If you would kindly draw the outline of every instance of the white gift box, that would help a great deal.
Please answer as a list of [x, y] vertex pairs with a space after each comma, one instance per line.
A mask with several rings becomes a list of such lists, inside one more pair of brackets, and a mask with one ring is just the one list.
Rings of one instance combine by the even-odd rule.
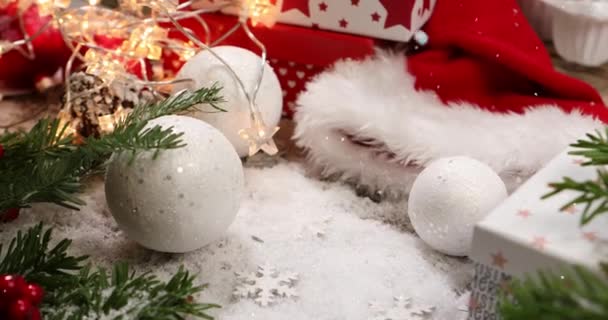
[[582, 159], [568, 155], [566, 151], [555, 158], [545, 167], [532, 177], [475, 227], [472, 249], [470, 257], [477, 263], [469, 308], [469, 319], [497, 319], [496, 312], [497, 294], [504, 282], [511, 277], [521, 277], [527, 274], [534, 274], [539, 270], [556, 269], [575, 264], [599, 271], [599, 262], [608, 258], [608, 216], [599, 216], [584, 227], [579, 225], [582, 208], [572, 207], [560, 211], [561, 207], [576, 196], [572, 192], [564, 192], [543, 201], [541, 197], [551, 191], [549, 183], [562, 181], [565, 175], [579, 181], [597, 178], [596, 167], [581, 167]]
[[[416, 31], [420, 29], [431, 16], [434, 7], [437, 0], [414, 0], [410, 1], [398, 0], [343, 0], [339, 1], [331, 0], [275, 0], [270, 3], [276, 3], [278, 15], [277, 22], [307, 27], [366, 36], [374, 38], [405, 42], [410, 40]], [[200, 0], [193, 6], [197, 8], [216, 6], [215, 0]], [[228, 14], [239, 14], [239, 8], [228, 7], [222, 11]]]

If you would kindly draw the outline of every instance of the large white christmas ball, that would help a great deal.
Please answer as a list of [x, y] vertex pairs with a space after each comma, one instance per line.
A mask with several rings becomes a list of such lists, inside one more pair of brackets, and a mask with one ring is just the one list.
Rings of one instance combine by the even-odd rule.
[[[222, 132], [233, 145], [241, 157], [248, 155], [249, 147], [248, 142], [239, 136], [239, 131], [250, 127], [251, 123], [248, 100], [238, 83], [227, 67], [223, 64], [208, 50], [204, 50], [195, 55], [186, 62], [176, 76], [177, 79], [189, 78], [194, 80], [194, 84], [186, 82], [173, 88], [175, 92], [185, 88], [194, 88], [209, 87], [216, 83], [222, 86], [221, 94], [226, 102], [220, 106], [228, 112], [209, 112], [209, 107], [198, 108], [204, 110], [194, 112], [193, 116], [210, 124]], [[260, 73], [261, 58], [251, 51], [233, 46], [219, 46], [211, 49], [232, 68], [243, 83], [248, 93], [252, 95]], [[282, 92], [278, 78], [270, 66], [266, 63], [264, 67], [263, 77], [256, 98], [256, 104], [260, 110], [266, 126], [275, 127], [279, 122], [282, 111]]]
[[199, 248], [219, 238], [233, 221], [239, 208], [244, 186], [244, 176], [241, 162], [229, 141], [217, 130], [204, 122], [194, 118], [182, 116], [164, 116], [148, 122], [147, 128], [159, 125], [164, 128], [173, 127], [174, 132], [184, 132], [182, 138], [186, 146], [176, 149], [161, 151], [155, 159], [154, 152], [142, 152], [132, 162], [130, 152], [115, 153], [112, 157], [107, 170], [105, 183], [106, 199], [111, 212], [120, 228], [133, 240], [145, 247], [162, 252], [188, 252]]
[[431, 247], [448, 255], [465, 256], [469, 253], [472, 241], [474, 225], [487, 215], [497, 205], [507, 197], [506, 187], [501, 179], [490, 167], [483, 163], [467, 157], [453, 157], [436, 160], [419, 174], [412, 187], [409, 198], [408, 213], [413, 226], [418, 235]]

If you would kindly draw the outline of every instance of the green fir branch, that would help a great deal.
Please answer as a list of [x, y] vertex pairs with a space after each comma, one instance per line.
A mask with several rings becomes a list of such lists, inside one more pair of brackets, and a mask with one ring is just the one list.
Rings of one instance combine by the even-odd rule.
[[184, 146], [181, 133], [173, 132], [172, 128], [162, 128], [158, 126], [146, 128], [148, 121], [161, 116], [190, 111], [202, 104], [211, 106], [218, 109], [217, 104], [223, 101], [219, 95], [220, 87], [214, 86], [210, 88], [203, 88], [193, 92], [181, 92], [165, 100], [154, 104], [138, 107], [116, 126], [113, 132], [98, 138], [92, 137], [85, 139], [82, 144], [75, 144], [72, 137], [62, 135], [66, 129], [58, 120], [42, 119], [29, 132], [3, 135], [0, 139], [5, 150], [5, 155], [0, 161], [0, 216], [5, 209], [28, 207], [33, 203], [47, 202], [54, 203], [72, 209], [76, 209], [85, 203], [76, 196], [81, 191], [83, 180], [93, 173], [102, 171], [105, 163], [113, 152], [120, 151], [131, 152], [133, 156], [142, 151], [154, 151], [156, 156], [161, 150], [174, 149]]
[[579, 149], [570, 152], [569, 154], [587, 158], [587, 161], [582, 164], [585, 165], [604, 165], [608, 164], [608, 127], [606, 127], [604, 133], [603, 133], [598, 130], [595, 134], [587, 134], [585, 139], [580, 139], [575, 143], [570, 146]]
[[[513, 280], [506, 290], [503, 290], [499, 304], [499, 312], [502, 320], [519, 320], [524, 319], [547, 320], [593, 320], [608, 319], [608, 283], [606, 279], [582, 267], [578, 266], [558, 272], [547, 271], [538, 273], [536, 277], [528, 277], [523, 280]], [[608, 275], [608, 268], [602, 264], [603, 275]]]
[[[529, 276], [522, 280], [513, 280], [507, 291], [503, 291], [499, 305], [499, 312], [503, 320], [527, 319], [552, 320], [591, 320], [608, 319], [608, 283], [606, 279], [608, 275], [608, 265], [601, 264], [602, 275], [601, 276], [583, 267], [578, 266], [558, 272], [554, 271], [542, 271], [533, 276]], [[597, 179], [578, 181], [565, 176], [562, 181], [549, 184], [551, 191], [541, 198], [547, 199], [563, 192], [569, 192], [574, 193], [573, 199], [562, 206], [562, 210], [573, 205], [582, 205], [583, 209], [580, 221], [581, 226], [587, 224], [600, 215], [608, 213], [608, 172], [601, 167], [597, 169]], [[608, 164], [608, 127], [604, 133], [588, 134], [585, 139], [581, 139], [570, 146], [576, 149], [568, 154], [587, 158], [581, 165], [590, 166], [603, 166]]]
[[20, 274], [28, 281], [41, 285], [45, 291], [45, 296], [40, 308], [45, 319], [56, 320], [102, 319], [121, 320], [135, 319], [144, 320], [173, 320], [184, 319], [188, 316], [205, 319], [214, 319], [208, 314], [209, 310], [220, 307], [215, 304], [197, 302], [195, 297], [207, 287], [195, 284], [195, 278], [181, 267], [168, 281], [161, 281], [155, 276], [147, 273], [139, 275], [130, 271], [125, 263], [117, 263], [110, 273], [102, 268], [81, 265], [88, 257], [72, 257], [67, 253], [72, 240], [64, 239], [54, 246], [50, 246], [52, 231], [39, 224], [23, 233], [19, 233], [10, 243], [7, 250], [3, 251], [0, 245], [0, 274]]
[[194, 302], [194, 296], [207, 287], [194, 285], [194, 277], [182, 268], [167, 282], [160, 282], [156, 276], [148, 274], [137, 275], [129, 270], [128, 266], [123, 263], [117, 263], [110, 274], [101, 268], [94, 271], [89, 267], [84, 267], [76, 277], [76, 282], [62, 289], [51, 292], [45, 300], [41, 310], [48, 320], [112, 319], [171, 320], [183, 319], [185, 314], [205, 319], [214, 319], [206, 312], [220, 306], [213, 304]]
[[[583, 205], [583, 209], [580, 221], [581, 226], [587, 224], [600, 215], [608, 213], [608, 172], [600, 167], [597, 171], [597, 178], [593, 180], [577, 181], [568, 177], [564, 177], [562, 181], [549, 184], [551, 191], [541, 198], [546, 199], [566, 191], [575, 193], [574, 198], [561, 207], [562, 210], [573, 205]], [[599, 131], [594, 134], [587, 134], [585, 139], [581, 139], [570, 146], [577, 149], [568, 153], [571, 155], [580, 156], [586, 158], [582, 165], [589, 166], [593, 165], [600, 166], [608, 164], [608, 126], [603, 134]]]
[[561, 211], [573, 205], [584, 205], [580, 220], [581, 225], [587, 224], [599, 215], [608, 213], [608, 172], [602, 169], [597, 169], [598, 178], [595, 180], [577, 181], [565, 176], [561, 182], [551, 183], [549, 185], [553, 190], [541, 198], [547, 199], [565, 191], [575, 192], [576, 196], [571, 200], [562, 206]]
[[66, 282], [70, 282], [72, 277], [69, 272], [81, 269], [80, 263], [88, 257], [83, 256], [77, 257], [67, 255], [67, 250], [71, 244], [71, 240], [65, 239], [61, 241], [52, 247], [50, 245], [52, 233], [51, 229], [44, 230], [42, 223], [29, 229], [23, 234], [20, 230], [4, 250], [0, 243], [0, 274], [19, 274], [25, 277], [28, 281], [32, 281], [41, 285], [47, 290], [53, 290], [59, 287]]

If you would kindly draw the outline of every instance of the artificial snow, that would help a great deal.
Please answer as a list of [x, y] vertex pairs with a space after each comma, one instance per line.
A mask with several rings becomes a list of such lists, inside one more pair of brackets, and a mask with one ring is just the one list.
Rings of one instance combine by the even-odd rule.
[[385, 306], [375, 303], [370, 303], [370, 309], [371, 309], [378, 314], [369, 320], [391, 320], [395, 319], [410, 320], [420, 320], [429, 319], [433, 313], [434, 307], [417, 306], [412, 303], [412, 299], [400, 296], [394, 298], [394, 302], [393, 305]]
[[270, 265], [259, 266], [255, 272], [236, 272], [239, 283], [235, 288], [233, 295], [238, 298], [252, 298], [259, 306], [266, 307], [276, 303], [281, 298], [294, 298], [298, 296], [294, 288], [299, 278], [298, 274], [287, 272], [280, 272]]
[[[211, 311], [217, 319], [309, 320], [367, 320], [378, 316], [378, 311], [370, 309], [369, 303], [392, 306], [394, 297], [406, 296], [417, 305], [433, 308], [432, 319], [446, 320], [461, 319], [467, 314], [462, 309], [462, 299], [472, 275], [472, 266], [467, 260], [450, 258], [430, 249], [414, 234], [407, 218], [405, 202], [385, 202], [378, 204], [355, 195], [351, 188], [339, 183], [324, 182], [308, 177], [300, 164], [282, 162], [274, 167], [265, 169], [245, 168], [246, 191], [238, 216], [222, 239], [199, 250], [185, 254], [165, 254], [144, 249], [128, 239], [118, 228], [107, 208], [101, 179], [92, 182], [83, 197], [87, 204], [81, 211], [74, 211], [47, 204], [23, 211], [19, 219], [6, 225], [0, 225], [0, 243], [5, 243], [20, 230], [44, 220], [46, 226], [55, 226], [54, 239], [58, 241], [65, 237], [73, 239], [72, 254], [88, 254], [95, 265], [107, 266], [120, 260], [125, 260], [138, 271], [151, 271], [166, 280], [181, 264], [198, 275], [200, 281], [209, 284], [209, 288], [198, 297], [201, 301], [220, 304], [224, 307]], [[298, 298], [281, 297], [270, 306], [262, 307], [250, 299], [236, 298], [232, 294], [239, 285], [238, 272], [257, 270], [259, 265], [272, 265], [276, 270], [298, 274], [299, 278], [293, 289], [297, 291]]]

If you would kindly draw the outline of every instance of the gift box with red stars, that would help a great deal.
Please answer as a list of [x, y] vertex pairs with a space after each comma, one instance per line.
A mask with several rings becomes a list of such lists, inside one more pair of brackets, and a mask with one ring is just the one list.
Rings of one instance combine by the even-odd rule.
[[[280, 1], [269, 1], [275, 4], [279, 13], [277, 19], [279, 23], [295, 25], [366, 36], [379, 39], [398, 41], [408, 41], [416, 31], [420, 29], [431, 16], [436, 0], [286, 0]], [[217, 0], [201, 0], [196, 3], [196, 7], [213, 6]], [[222, 11], [229, 14], [239, 14], [239, 9], [235, 7], [228, 7]]]
[[562, 206], [576, 197], [573, 193], [564, 192], [544, 200], [540, 198], [554, 189], [549, 188], [550, 183], [562, 181], [565, 175], [579, 181], [594, 179], [598, 176], [595, 168], [581, 166], [582, 159], [570, 155], [564, 152], [551, 161], [548, 165], [531, 178], [475, 227], [472, 248], [470, 256], [476, 263], [475, 274], [469, 306], [469, 320], [478, 320], [497, 319], [496, 308], [499, 293], [510, 278], [536, 274], [540, 270], [549, 270], [558, 271], [566, 265], [580, 265], [599, 272], [600, 261], [605, 258], [606, 248], [605, 244], [608, 239], [608, 231], [605, 227], [608, 222], [608, 217], [600, 216], [584, 226], [580, 226], [580, 217], [582, 209], [574, 206], [561, 210]]

